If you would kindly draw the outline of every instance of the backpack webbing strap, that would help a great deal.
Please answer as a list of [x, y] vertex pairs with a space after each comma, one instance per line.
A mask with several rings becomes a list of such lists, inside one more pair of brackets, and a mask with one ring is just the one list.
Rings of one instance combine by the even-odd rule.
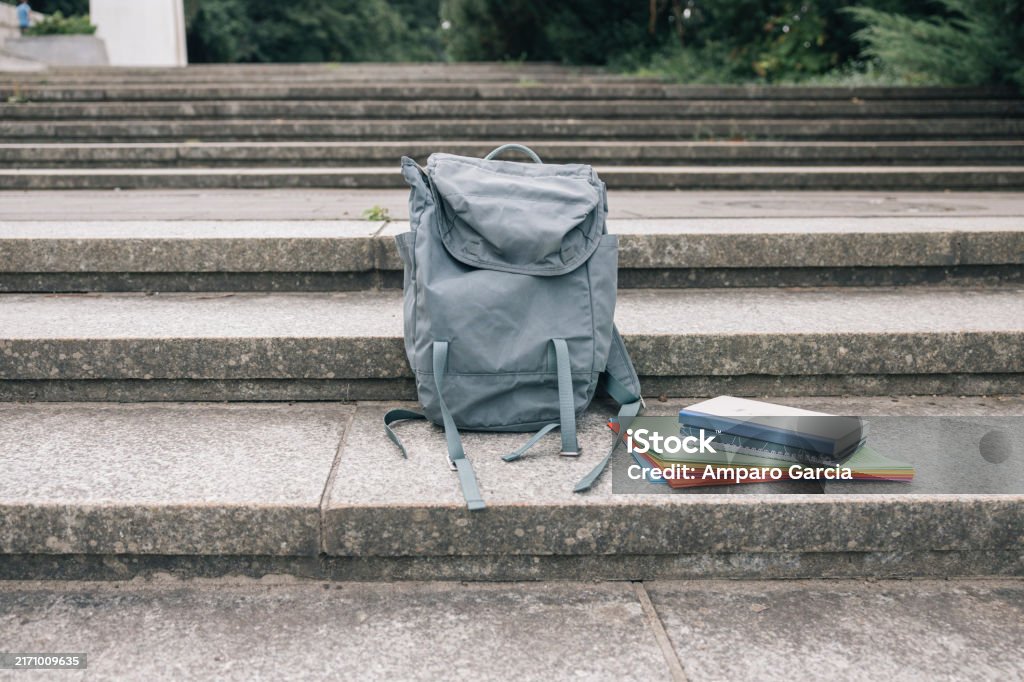
[[[624, 433], [631, 423], [633, 418], [637, 416], [644, 405], [642, 397], [608, 371], [604, 371], [600, 376], [599, 380], [601, 388], [614, 400], [621, 405], [617, 418], [620, 425], [620, 433]], [[585, 492], [591, 488], [607, 467], [621, 438], [617, 434], [611, 447], [602, 461], [575, 485], [574, 492]], [[615, 342], [625, 362], [626, 374], [632, 378], [636, 376], [625, 350], [617, 331], [615, 329]]]
[[[579, 481], [574, 488], [574, 492], [585, 492], [591, 488], [607, 467], [621, 438], [617, 434], [608, 452], [598, 465]], [[636, 401], [622, 404], [618, 414], [618, 421], [620, 425], [620, 433], [629, 426], [633, 418], [638, 415], [643, 406], [643, 401], [637, 397]], [[610, 395], [618, 401], [613, 392], [609, 391]]]
[[393, 409], [384, 414], [385, 431], [389, 439], [398, 446], [404, 458], [408, 458], [406, 448], [392, 428], [391, 424], [397, 421], [417, 419], [418, 420], [426, 419], [425, 415], [421, 413], [404, 409]]
[[[616, 326], [612, 327], [612, 342], [606, 368], [599, 378], [599, 386], [614, 400], [621, 406], [618, 415], [621, 433], [628, 429], [632, 421], [644, 406], [640, 391], [640, 382], [622, 338]], [[607, 467], [621, 438], [617, 435], [605, 458], [575, 486], [574, 492], [583, 492], [590, 489]]]
[[565, 339], [552, 339], [552, 343], [555, 348], [559, 402], [560, 421], [547, 424], [521, 446], [510, 454], [503, 456], [503, 461], [510, 462], [519, 459], [545, 435], [554, 429], [560, 427], [562, 448], [560, 454], [566, 456], [578, 456], [581, 451], [577, 437], [575, 415], [574, 396], [568, 347]]
[[459, 475], [463, 495], [470, 510], [477, 510], [485, 507], [471, 462], [466, 458], [459, 433], [443, 396], [443, 383], [447, 368], [448, 341], [435, 341], [433, 345], [433, 373], [446, 436], [449, 462]]
[[544, 436], [552, 430], [560, 425], [556, 422], [552, 422], [543, 427], [521, 446], [511, 453], [503, 456], [502, 459], [507, 462], [511, 462], [520, 458]]
[[570, 357], [567, 344], [565, 339], [551, 339], [556, 351], [557, 382], [559, 399], [560, 422], [560, 428], [562, 448], [560, 454], [564, 456], [577, 456], [581, 453], [577, 439], [575, 417], [574, 393], [571, 375]]

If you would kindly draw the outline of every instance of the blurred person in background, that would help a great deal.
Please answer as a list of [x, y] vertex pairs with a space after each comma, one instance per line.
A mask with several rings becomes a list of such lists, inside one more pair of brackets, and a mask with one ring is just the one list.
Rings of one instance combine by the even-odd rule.
[[27, 0], [21, 0], [17, 7], [17, 17], [20, 31], [23, 35], [31, 24], [30, 14], [31, 9]]

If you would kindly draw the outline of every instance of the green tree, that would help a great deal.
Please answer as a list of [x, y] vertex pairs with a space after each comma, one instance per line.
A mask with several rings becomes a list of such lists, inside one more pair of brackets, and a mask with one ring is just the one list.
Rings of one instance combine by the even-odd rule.
[[1024, 3], [1019, 0], [940, 0], [944, 13], [924, 19], [865, 7], [849, 8], [848, 13], [865, 26], [853, 35], [864, 44], [864, 54], [879, 61], [903, 80], [912, 84], [975, 85], [998, 83], [1015, 84], [1024, 88]]
[[278, 0], [190, 0], [186, 9], [190, 62], [269, 62], [362, 61], [430, 60], [440, 58], [437, 0], [408, 0], [392, 3], [381, 0], [295, 0], [285, 3]]

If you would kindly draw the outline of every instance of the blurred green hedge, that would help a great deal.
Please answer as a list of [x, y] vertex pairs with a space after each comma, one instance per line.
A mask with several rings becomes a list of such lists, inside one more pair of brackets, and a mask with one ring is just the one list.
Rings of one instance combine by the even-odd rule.
[[451, 27], [443, 33], [447, 55], [456, 60], [510, 59], [551, 60], [574, 64], [609, 64], [624, 70], [663, 76], [689, 82], [840, 80], [862, 77], [924, 83], [1013, 82], [1024, 44], [1024, 0], [861, 0], [634, 0], [630, 2], [567, 0], [443, 0], [441, 12]]
[[58, 10], [30, 26], [26, 32], [27, 35], [41, 36], [48, 35], [90, 35], [95, 33], [97, 27], [90, 23], [89, 17], [85, 15], [71, 16], [65, 17], [62, 12]]
[[409, 0], [231, 0], [186, 0], [186, 20], [189, 58], [191, 62], [287, 62], [442, 60], [437, 1]]
[[[1024, 0], [345, 0], [185, 0], [190, 62], [240, 62], [518, 60], [607, 65], [617, 70], [688, 82], [803, 82], [836, 83], [881, 82], [924, 84], [1024, 84]], [[88, 0], [32, 0], [32, 8], [45, 12], [62, 11], [65, 15], [86, 13]]]

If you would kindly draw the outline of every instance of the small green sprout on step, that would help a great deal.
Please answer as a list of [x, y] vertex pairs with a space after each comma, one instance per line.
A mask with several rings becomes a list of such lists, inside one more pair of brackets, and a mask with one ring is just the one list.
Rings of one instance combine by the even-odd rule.
[[372, 221], [390, 221], [391, 219], [388, 209], [377, 205], [363, 211], [362, 216], [365, 220]]
[[6, 98], [6, 104], [20, 104], [27, 103], [28, 99], [23, 95], [20, 83], [15, 83], [12, 94]]

